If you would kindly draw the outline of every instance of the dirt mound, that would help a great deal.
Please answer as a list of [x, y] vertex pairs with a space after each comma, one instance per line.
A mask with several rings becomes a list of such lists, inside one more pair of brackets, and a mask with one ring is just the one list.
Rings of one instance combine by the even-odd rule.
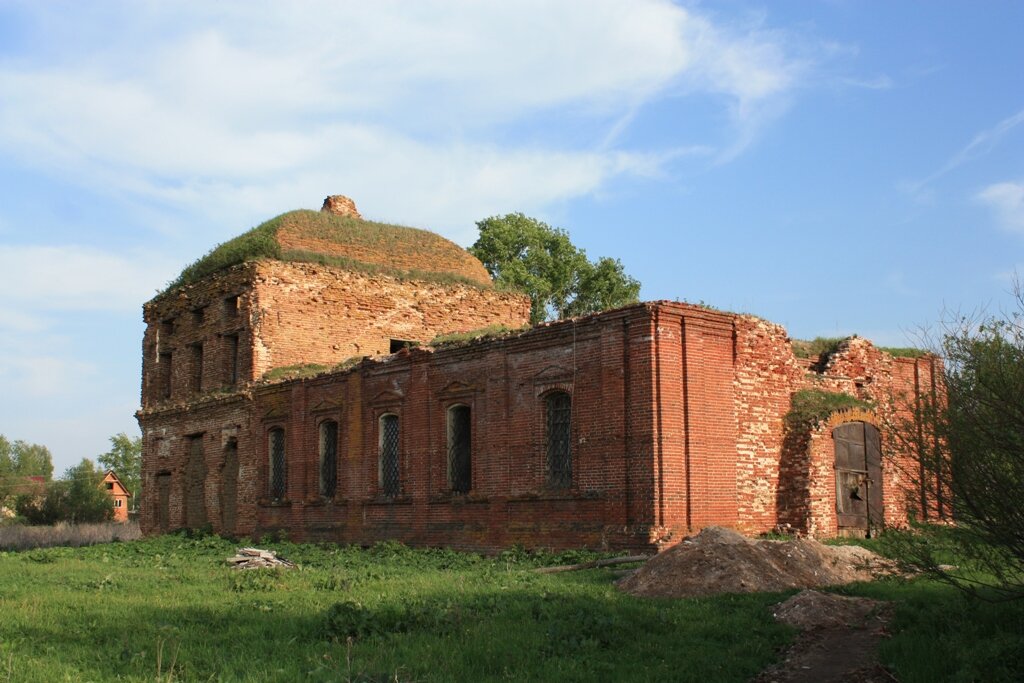
[[689, 597], [724, 593], [769, 592], [800, 588], [810, 588], [870, 580], [892, 570], [890, 563], [871, 551], [855, 546], [827, 546], [813, 540], [775, 541], [749, 539], [734, 531], [718, 527], [709, 527], [651, 559], [635, 572], [619, 581], [617, 586], [632, 595], [654, 597]]
[[785, 601], [775, 606], [773, 613], [774, 619], [803, 630], [821, 628], [832, 629], [862, 626], [871, 614], [879, 610], [884, 603], [866, 598], [848, 597], [812, 590], [804, 590]]

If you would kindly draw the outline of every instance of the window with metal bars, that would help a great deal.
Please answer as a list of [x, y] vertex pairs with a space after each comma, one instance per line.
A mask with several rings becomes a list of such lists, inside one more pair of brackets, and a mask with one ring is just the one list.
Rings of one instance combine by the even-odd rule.
[[448, 449], [448, 481], [451, 491], [457, 493], [468, 493], [471, 488], [471, 410], [469, 406], [463, 405], [456, 405], [449, 408], [448, 413], [447, 435]]
[[269, 492], [272, 499], [277, 500], [284, 499], [286, 494], [287, 474], [285, 455], [285, 432], [283, 428], [276, 427], [270, 430], [268, 435], [269, 455]]
[[571, 425], [571, 396], [565, 392], [553, 392], [545, 398], [546, 416], [546, 433], [547, 485], [556, 488], [568, 488], [572, 482], [572, 464], [570, 443]]
[[319, 430], [320, 478], [320, 496], [327, 498], [333, 498], [336, 492], [337, 476], [338, 428], [338, 423], [333, 420], [326, 420], [320, 423]]
[[379, 481], [382, 492], [387, 496], [393, 497], [399, 495], [401, 491], [399, 451], [399, 417], [394, 414], [385, 414], [380, 417], [379, 424]]

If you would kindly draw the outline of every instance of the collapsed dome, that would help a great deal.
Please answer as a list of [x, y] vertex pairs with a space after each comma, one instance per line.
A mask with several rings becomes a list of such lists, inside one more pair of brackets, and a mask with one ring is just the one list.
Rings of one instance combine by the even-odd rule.
[[340, 195], [327, 197], [321, 211], [297, 210], [285, 213], [217, 246], [204, 256], [184, 269], [167, 289], [193, 283], [214, 273], [249, 260], [264, 258], [286, 261], [311, 262], [351, 270], [412, 278], [464, 283], [489, 287], [493, 283], [481, 261], [455, 243], [431, 231], [365, 220], [360, 215], [351, 199]]

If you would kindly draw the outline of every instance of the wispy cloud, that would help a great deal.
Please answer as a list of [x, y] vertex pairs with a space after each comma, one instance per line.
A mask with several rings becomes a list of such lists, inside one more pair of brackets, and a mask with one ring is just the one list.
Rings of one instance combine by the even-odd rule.
[[1011, 116], [1001, 121], [993, 127], [977, 133], [968, 144], [951, 157], [933, 173], [922, 180], [906, 184], [907, 189], [914, 193], [924, 190], [929, 184], [964, 164], [980, 157], [989, 152], [1010, 132], [1024, 122], [1024, 108]]
[[[265, 215], [332, 191], [351, 193], [373, 214], [395, 220], [406, 216], [449, 231], [485, 213], [510, 207], [528, 210], [594, 192], [616, 176], [657, 176], [656, 168], [682, 156], [679, 150], [622, 150], [613, 146], [618, 131], [632, 123], [631, 113], [662, 97], [707, 93], [721, 99], [736, 136], [723, 158], [734, 158], [781, 109], [786, 94], [797, 86], [807, 64], [789, 55], [784, 37], [758, 26], [729, 27], [666, 0], [594, 0], [583, 11], [576, 2], [423, 2], [417, 4], [309, 2], [301, 4], [184, 2], [158, 6], [116, 1], [60, 13], [28, 3], [19, 5], [34, 21], [40, 44], [52, 52], [0, 64], [0, 151], [95, 190], [205, 207], [209, 217], [238, 216], [240, 207]], [[526, 117], [549, 117], [550, 138], [517, 145], [501, 132]], [[590, 144], [567, 145], [560, 132], [582, 117], [611, 131]], [[121, 29], [114, 34], [105, 22], [118, 12]], [[690, 149], [706, 150], [706, 141], [696, 140]]]
[[976, 194], [975, 199], [990, 208], [994, 214], [999, 225], [1008, 231], [1024, 233], [1024, 181], [1020, 182], [1002, 182], [990, 185]]

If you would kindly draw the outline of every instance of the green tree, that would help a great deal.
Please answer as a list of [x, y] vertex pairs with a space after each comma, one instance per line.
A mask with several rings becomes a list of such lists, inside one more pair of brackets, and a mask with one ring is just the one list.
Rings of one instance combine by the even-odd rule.
[[[945, 398], [940, 392], [934, 401], [926, 399], [915, 407], [914, 419], [903, 424], [899, 432], [917, 455], [919, 471], [912, 474], [917, 489], [933, 506], [952, 511], [955, 527], [918, 524], [911, 532], [888, 535], [893, 549], [913, 567], [962, 588], [992, 587], [1005, 597], [1024, 598], [1024, 295], [1018, 286], [1016, 311], [998, 315], [951, 316], [945, 321], [938, 350], [945, 360]], [[941, 563], [956, 563], [958, 570], [950, 572]]]
[[130, 437], [123, 432], [109, 438], [112, 446], [109, 451], [98, 456], [98, 462], [103, 468], [114, 471], [122, 483], [132, 495], [132, 501], [136, 500], [140, 488], [142, 457], [142, 442], [141, 437]]
[[25, 478], [31, 476], [43, 476], [48, 480], [52, 477], [53, 467], [51, 454], [47, 447], [18, 440], [12, 443], [0, 434], [0, 506], [8, 506], [12, 499], [24, 486]]
[[67, 469], [61, 479], [47, 483], [44, 495], [26, 494], [18, 496], [15, 510], [31, 524], [53, 524], [60, 521], [75, 523], [101, 522], [109, 519], [112, 515], [112, 501], [102, 484], [104, 473], [90, 460], [86, 458], [77, 465]]
[[469, 251], [481, 261], [498, 284], [525, 292], [531, 299], [531, 323], [594, 312], [637, 302], [641, 283], [625, 274], [620, 260], [604, 257], [593, 263], [587, 257], [585, 251], [574, 246], [565, 231], [519, 213], [487, 218], [478, 222], [479, 237]]

